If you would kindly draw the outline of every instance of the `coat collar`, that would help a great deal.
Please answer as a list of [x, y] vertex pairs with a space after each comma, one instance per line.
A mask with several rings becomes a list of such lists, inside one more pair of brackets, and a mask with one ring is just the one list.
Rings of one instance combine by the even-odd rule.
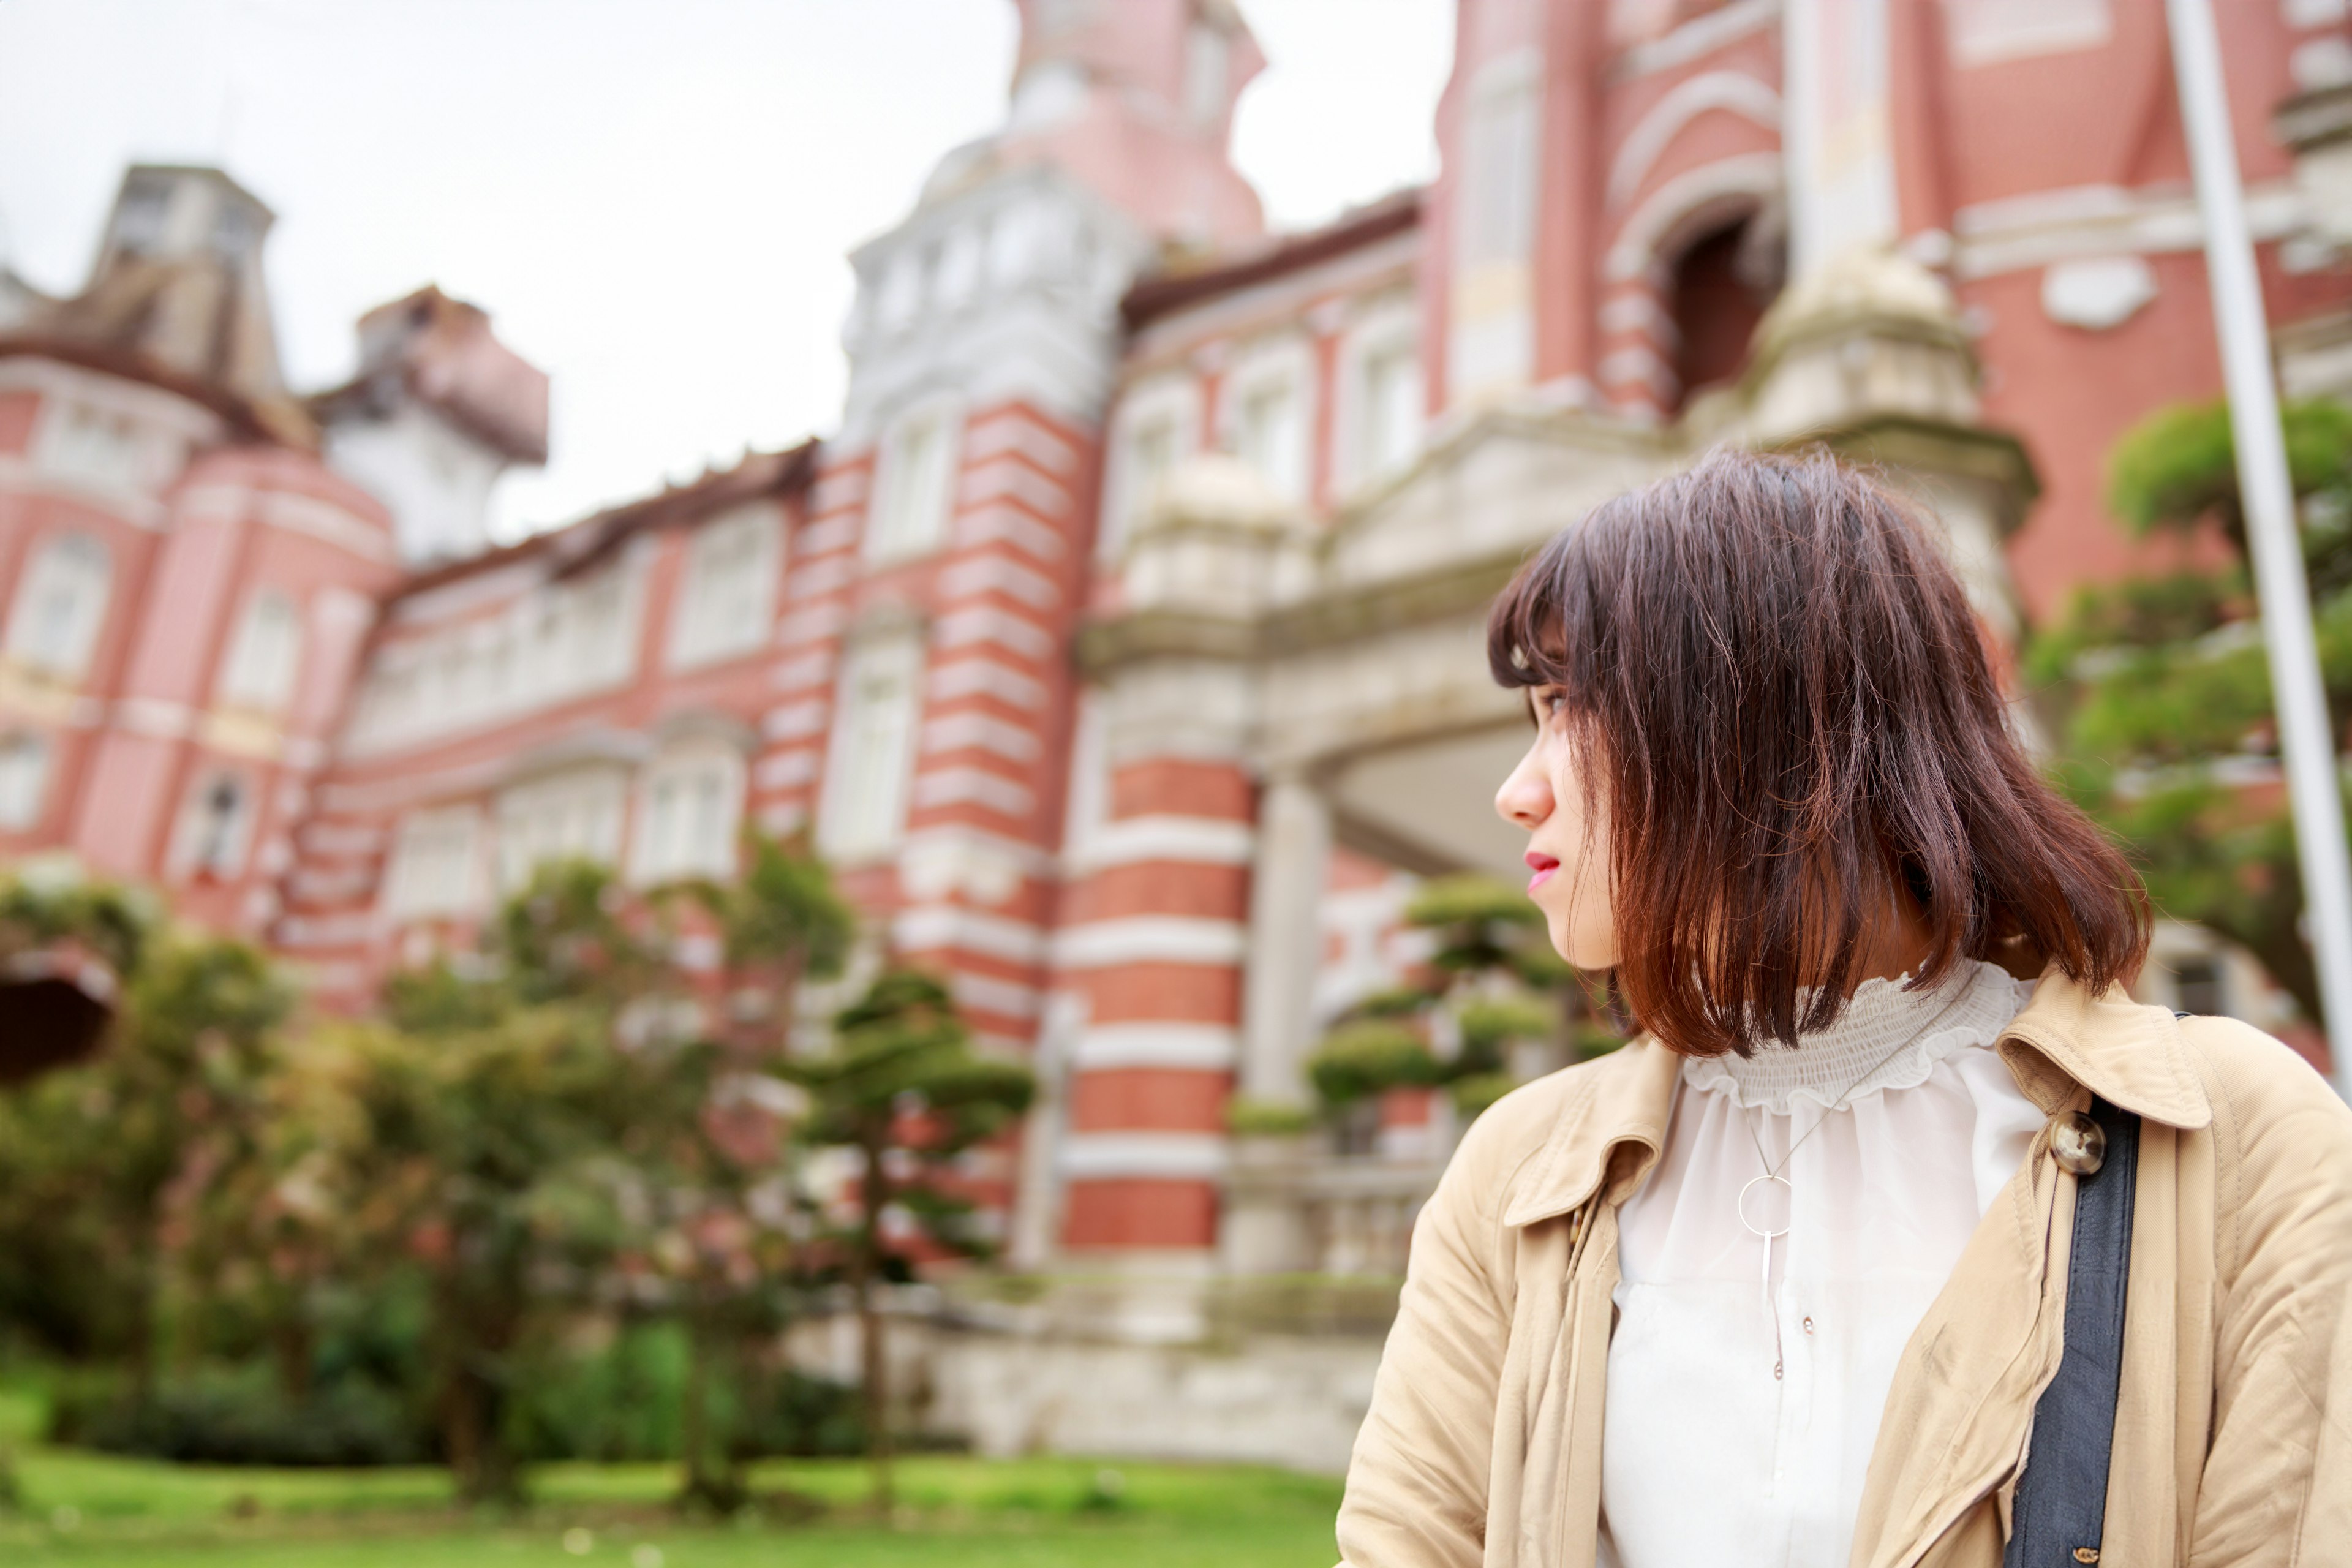
[[1608, 1175], [1613, 1201], [1621, 1201], [1639, 1184], [1663, 1149], [1681, 1058], [1645, 1035], [1596, 1061], [1566, 1070], [1569, 1077], [1582, 1080], [1564, 1101], [1522, 1184], [1505, 1209], [1504, 1225], [1517, 1227], [1568, 1213], [1590, 1200]]
[[[2121, 1109], [2179, 1129], [2197, 1130], [2211, 1123], [2211, 1107], [2187, 1057], [2176, 1019], [2164, 1008], [2136, 1005], [2119, 986], [2095, 996], [2053, 968], [2042, 976], [2031, 1001], [1998, 1038], [1996, 1049], [2029, 1099], [2053, 1115], [2085, 1088]], [[1564, 1099], [1549, 1132], [1504, 1214], [1504, 1224], [1516, 1228], [1568, 1213], [1590, 1200], [1607, 1181], [1612, 1202], [1621, 1202], [1640, 1185], [1663, 1149], [1682, 1058], [1645, 1036], [1599, 1060], [1568, 1071], [1582, 1082]]]
[[2028, 1097], [2047, 1112], [2056, 1113], [2085, 1088], [2120, 1109], [2180, 1130], [2200, 1130], [2212, 1122], [2211, 1106], [2189, 1058], [2177, 1020], [2166, 1008], [2136, 1005], [2119, 985], [2096, 996], [2053, 969], [2044, 973], [2030, 1004], [2005, 1029], [1995, 1047]]

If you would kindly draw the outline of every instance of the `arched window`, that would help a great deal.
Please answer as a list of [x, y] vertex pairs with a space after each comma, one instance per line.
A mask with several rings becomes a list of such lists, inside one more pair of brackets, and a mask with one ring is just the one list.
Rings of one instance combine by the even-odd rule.
[[1701, 392], [1736, 381], [1745, 368], [1756, 330], [1781, 283], [1785, 252], [1779, 226], [1761, 214], [1746, 214], [1702, 233], [1684, 247], [1673, 267], [1667, 303], [1676, 335], [1675, 360], [1679, 407]]
[[219, 690], [222, 701], [268, 714], [280, 712], [291, 699], [299, 666], [301, 637], [300, 612], [293, 600], [282, 592], [267, 588], [254, 595], [247, 605], [221, 674]]
[[7, 651], [13, 658], [63, 679], [78, 679], [87, 671], [104, 617], [110, 584], [110, 557], [106, 546], [89, 534], [72, 533], [51, 540], [35, 553], [16, 593], [7, 630]]

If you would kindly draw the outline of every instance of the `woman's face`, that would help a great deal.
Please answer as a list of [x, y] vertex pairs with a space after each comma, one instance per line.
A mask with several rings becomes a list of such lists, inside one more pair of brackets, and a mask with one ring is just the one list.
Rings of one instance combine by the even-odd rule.
[[1532, 745], [1496, 793], [1497, 813], [1529, 834], [1525, 858], [1530, 871], [1528, 895], [1546, 916], [1551, 943], [1566, 961], [1580, 970], [1612, 968], [1618, 959], [1608, 864], [1609, 826], [1587, 787], [1559, 689], [1536, 686], [1528, 693], [1538, 728]]

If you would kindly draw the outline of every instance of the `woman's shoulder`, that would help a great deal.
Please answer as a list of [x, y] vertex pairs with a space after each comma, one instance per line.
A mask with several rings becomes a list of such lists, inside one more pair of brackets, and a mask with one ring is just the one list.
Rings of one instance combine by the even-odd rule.
[[[2225, 1256], [2251, 1261], [2238, 1247], [2294, 1253], [2314, 1246], [2352, 1262], [2352, 1110], [2308, 1061], [2277, 1038], [2233, 1017], [2198, 1016], [2179, 1019], [2180, 1041], [2202, 1077], [2212, 1114], [2216, 1184]], [[2280, 1246], [2264, 1247], [2264, 1237]]]
[[2243, 1021], [2224, 1016], [2191, 1016], [2178, 1018], [2180, 1041], [2201, 1070], [2216, 1118], [2290, 1117], [2310, 1112], [2345, 1136], [2352, 1137], [2352, 1110], [2310, 1062], [2284, 1042]]

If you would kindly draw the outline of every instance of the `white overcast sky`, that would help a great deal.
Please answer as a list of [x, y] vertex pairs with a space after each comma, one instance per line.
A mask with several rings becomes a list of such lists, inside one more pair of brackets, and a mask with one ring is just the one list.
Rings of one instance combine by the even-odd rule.
[[[0, 260], [52, 293], [79, 289], [123, 164], [136, 160], [222, 163], [279, 215], [267, 256], [286, 372], [298, 390], [332, 385], [352, 371], [355, 316], [429, 280], [492, 311], [500, 337], [552, 375], [555, 419], [550, 468], [509, 479], [497, 507], [502, 534], [549, 524], [832, 425], [845, 374], [837, 337], [851, 286], [844, 251], [901, 217], [939, 154], [999, 122], [1015, 37], [1009, 0], [0, 0]], [[1433, 172], [1432, 112], [1451, 60], [1450, 0], [1242, 0], [1271, 63], [1241, 103], [1234, 153], [1280, 228], [1304, 226]]]

